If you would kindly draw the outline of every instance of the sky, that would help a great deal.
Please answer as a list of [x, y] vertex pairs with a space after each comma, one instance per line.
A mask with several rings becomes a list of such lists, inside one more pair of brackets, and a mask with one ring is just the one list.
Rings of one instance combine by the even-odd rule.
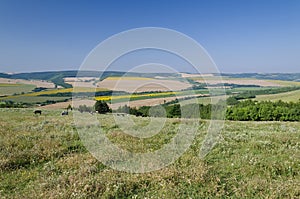
[[[192, 38], [203, 46], [217, 65], [219, 70], [224, 73], [257, 72], [261, 73], [276, 72], [300, 72], [300, 0], [294, 0], [204, 0], [148, 0], [101, 0], [97, 1], [61, 0], [0, 0], [0, 72], [20, 72], [66, 70], [77, 70], [90, 52], [101, 42], [115, 34], [134, 28], [149, 27], [161, 27], [178, 31]], [[115, 70], [127, 70], [131, 62], [127, 60], [114, 65]], [[184, 70], [177, 64], [175, 68], [179, 71]], [[156, 52], [149, 57], [159, 56]], [[184, 72], [194, 72], [188, 69]], [[136, 59], [140, 56], [137, 52]], [[145, 58], [144, 61], [152, 61]]]

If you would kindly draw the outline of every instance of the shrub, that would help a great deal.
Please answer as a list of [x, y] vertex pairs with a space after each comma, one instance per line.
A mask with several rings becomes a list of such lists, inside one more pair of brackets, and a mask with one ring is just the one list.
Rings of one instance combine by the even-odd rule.
[[110, 109], [106, 102], [102, 101], [96, 101], [95, 106], [95, 110], [98, 111], [99, 114], [103, 114], [104, 112], [104, 114], [112, 111]]

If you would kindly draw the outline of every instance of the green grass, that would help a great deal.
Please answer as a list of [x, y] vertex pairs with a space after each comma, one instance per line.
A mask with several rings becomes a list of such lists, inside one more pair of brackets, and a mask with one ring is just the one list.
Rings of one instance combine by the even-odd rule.
[[211, 104], [213, 101], [213, 103], [217, 103], [218, 101], [222, 99], [223, 100], [227, 99], [230, 96], [226, 95], [228, 96], [223, 95], [225, 96], [206, 97], [201, 97], [194, 99], [196, 98], [186, 100], [182, 100], [182, 102], [180, 99], [180, 104], [183, 105], [189, 104], [197, 102], [200, 104], [205, 104], [203, 105]]
[[6, 100], [14, 101], [12, 102], [29, 103], [42, 103], [47, 101], [48, 100], [58, 101], [66, 99], [68, 99], [71, 97], [53, 97], [37, 96], [14, 96], [13, 98], [9, 98]]
[[[257, 95], [255, 96], [257, 97], [252, 100], [263, 101], [268, 101], [268, 100], [272, 101], [276, 101], [281, 100], [287, 102], [297, 102], [300, 98], [300, 90], [295, 90], [297, 91], [293, 91], [275, 94], [261, 95]], [[231, 95], [226, 95], [228, 96], [207, 97], [202, 97], [198, 98], [198, 103], [206, 105], [211, 103], [211, 98], [214, 99], [222, 99], [224, 100], [230, 96]], [[265, 90], [271, 88], [255, 87], [250, 87], [248, 88], [244, 87], [240, 87], [242, 88], [226, 89], [234, 92], [238, 92], [242, 93], [246, 91]], [[184, 100], [181, 102], [183, 105], [193, 103], [195, 102], [195, 99], [190, 99], [188, 100]], [[215, 102], [219, 101], [217, 100], [213, 101]]]
[[282, 86], [300, 86], [300, 82], [293, 81], [289, 81], [277, 80], [268, 80], [266, 81], [272, 82], [278, 84]]
[[300, 90], [298, 90], [294, 91], [288, 92], [276, 94], [264, 95], [257, 95], [255, 99], [255, 100], [260, 101], [268, 101], [268, 100], [272, 101], [276, 101], [281, 100], [287, 102], [296, 102], [300, 100]]
[[[112, 170], [95, 159], [85, 148], [80, 140], [75, 127], [72, 115], [66, 116], [60, 116], [60, 111], [44, 111], [41, 116], [33, 115], [33, 109], [0, 109], [0, 192], [1, 198], [300, 198], [300, 122], [226, 122], [220, 141], [205, 159], [198, 159], [198, 154], [204, 134], [200, 128], [195, 140], [189, 150], [171, 165], [160, 170], [142, 174], [134, 174]], [[158, 148], [167, 143], [174, 134], [174, 130], [179, 124], [179, 119], [167, 119], [165, 132], [142, 141], [122, 133], [120, 127], [115, 124], [111, 115], [97, 115], [102, 127], [111, 141], [131, 151], [140, 152]], [[133, 118], [137, 124], [143, 126], [147, 124], [149, 118]], [[203, 121], [204, 130], [207, 126], [206, 121]]]
[[0, 96], [6, 95], [21, 94], [22, 92], [25, 93], [32, 91], [36, 86], [35, 85], [23, 84], [1, 84], [0, 82]]
[[[262, 90], [266, 90], [270, 89], [270, 87], [237, 87], [239, 88], [227, 89], [228, 90], [233, 92], [237, 92], [252, 91]], [[275, 89], [279, 87], [271, 87], [271, 88], [275, 88]]]

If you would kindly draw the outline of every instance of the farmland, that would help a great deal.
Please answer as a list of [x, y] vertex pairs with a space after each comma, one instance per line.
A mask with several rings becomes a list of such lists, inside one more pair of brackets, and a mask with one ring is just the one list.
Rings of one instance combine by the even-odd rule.
[[[4, 93], [8, 93], [12, 94], [0, 98], [3, 101], [8, 100], [20, 103], [42, 104], [46, 102], [56, 103], [64, 100], [71, 99], [73, 94], [80, 100], [100, 100], [108, 102], [113, 109], [115, 109], [129, 102], [132, 107], [138, 107], [147, 105], [151, 106], [171, 101], [176, 99], [182, 99], [187, 98], [181, 103], [186, 104], [192, 102], [188, 98], [193, 97], [198, 97], [199, 103], [207, 104], [211, 102], [210, 94], [224, 95], [223, 97], [212, 97], [212, 99], [225, 99], [227, 98], [224, 94], [225, 90], [228, 96], [234, 95], [237, 93], [252, 93], [257, 96], [258, 100], [268, 99], [273, 100], [284, 98], [283, 100], [296, 101], [298, 100], [298, 91], [291, 92], [291, 95], [285, 93], [274, 95], [269, 95], [274, 91], [286, 88], [287, 87], [261, 87], [256, 85], [232, 84], [233, 80], [228, 81], [231, 78], [225, 77], [228, 86], [223, 90], [217, 86], [216, 87], [212, 86], [208, 89], [204, 87], [197, 87], [197, 84], [191, 83], [197, 88], [186, 88], [186, 90], [164, 91], [148, 91], [141, 89], [145, 92], [139, 92], [131, 93], [123, 91], [112, 91], [107, 88], [97, 87], [79, 87], [71, 88], [49, 89], [33, 92], [34, 85], [14, 84], [2, 84], [4, 89], [0, 90]], [[149, 89], [155, 80], [158, 85], [168, 82], [171, 84], [186, 84], [177, 80], [158, 79], [146, 77], [106, 77], [102, 82], [111, 82], [113, 86], [119, 81], [123, 85], [131, 88], [139, 86], [142, 82], [142, 87], [147, 85]], [[95, 80], [95, 78], [89, 77], [82, 77], [80, 78], [65, 78], [65, 80], [76, 82], [79, 81], [84, 83]], [[261, 95], [265, 92], [272, 92], [267, 95]], [[56, 106], [61, 108], [66, 103], [62, 103], [61, 105]], [[208, 76], [207, 78], [216, 79], [212, 76]], [[290, 83], [290, 88], [295, 90], [293, 86]], [[15, 94], [16, 91], [22, 91], [21, 93]], [[200, 77], [191, 77], [195, 79]], [[234, 83], [235, 81], [239, 81], [235, 78]]]
[[276, 82], [272, 81], [255, 79], [239, 78], [222, 78], [221, 81], [218, 79], [217, 80], [214, 78], [207, 78], [198, 80], [194, 78], [194, 80], [200, 83], [215, 84], [224, 83], [231, 84], [248, 85], [256, 85], [264, 87], [273, 87], [282, 86], [282, 85]]
[[52, 100], [53, 101], [63, 101], [71, 98], [67, 97], [51, 97], [35, 96], [16, 96], [12, 98], [10, 98], [10, 102], [11, 101], [18, 103], [32, 103], [36, 104], [37, 103], [41, 103]]
[[[9, 100], [14, 102], [25, 103], [32, 103], [30, 104], [42, 103], [48, 101], [53, 101], [53, 102], [66, 100], [72, 98], [72, 93], [92, 93], [97, 92], [108, 91], [107, 89], [97, 88], [90, 88], [82, 87], [78, 88], [54, 89], [49, 89], [44, 91], [36, 92], [32, 92], [32, 87], [27, 86], [29, 87], [29, 88], [27, 93], [24, 93], [24, 87], [22, 87], [23, 94], [22, 92], [22, 94], [7, 96], [0, 98], [0, 100]], [[9, 90], [14, 91], [15, 87], [14, 86], [10, 86], [6, 89]], [[19, 89], [20, 89], [19, 86], [15, 86]]]
[[35, 85], [33, 86], [37, 87], [54, 88], [56, 86], [51, 82], [50, 82], [42, 80], [35, 80], [19, 79], [14, 79], [4, 78], [0, 78], [0, 83], [11, 84], [20, 84]]
[[176, 95], [176, 92], [160, 92], [158, 93], [153, 93], [141, 94], [123, 95], [117, 95], [105, 96], [95, 97], [96, 100], [108, 101], [117, 102], [121, 100], [121, 101], [125, 100], [124, 101], [134, 100], [138, 98], [139, 99], [156, 98], [167, 97]]
[[[64, 78], [68, 85], [76, 85], [76, 88], [47, 88], [34, 92], [35, 85], [8, 83], [0, 83], [1, 91], [8, 96], [0, 97], [1, 101], [11, 101], [15, 103], [27, 103], [34, 107], [41, 105], [42, 115], [33, 115], [33, 108], [12, 109], [0, 108], [0, 192], [1, 198], [177, 198], [296, 198], [300, 196], [300, 145], [300, 122], [258, 122], [226, 121], [218, 143], [205, 159], [200, 159], [198, 155], [209, 125], [209, 120], [200, 120], [196, 136], [188, 150], [176, 161], [161, 170], [138, 174], [127, 173], [114, 170], [94, 158], [84, 145], [78, 134], [75, 122], [72, 116], [74, 112], [70, 112], [70, 116], [60, 116], [61, 109], [66, 109], [70, 103], [77, 111], [79, 105], [93, 106], [96, 100], [106, 101], [115, 110], [126, 104], [133, 107], [153, 106], [171, 102], [169, 107], [162, 105], [170, 111], [174, 109], [179, 101], [182, 106], [195, 102], [208, 106], [212, 102], [216, 102], [220, 99], [225, 100], [229, 97], [235, 97], [242, 101], [254, 95], [253, 100], [263, 101], [268, 100], [298, 101], [300, 94], [297, 86], [298, 82], [269, 79], [257, 80], [254, 86], [252, 76], [241, 81], [242, 77], [225, 77], [227, 85], [223, 88], [219, 86], [212, 75], [207, 75], [205, 79], [212, 79], [209, 86], [195, 82], [204, 77], [188, 74], [183, 75], [191, 80], [189, 84], [182, 82], [178, 76], [158, 78], [151, 76], [105, 77], [101, 81], [89, 76]], [[154, 136], [144, 139], [133, 137], [123, 132], [123, 128], [115, 122], [114, 114], [99, 114], [81, 113], [84, 118], [94, 117], [101, 121], [101, 127], [111, 142], [131, 152], [140, 153], [157, 150], [169, 142], [176, 132], [181, 122], [179, 118], [164, 118], [166, 122], [161, 132]], [[153, 118], [149, 117], [136, 117], [132, 115], [119, 116], [122, 121], [129, 118], [135, 122], [135, 129], [141, 129], [149, 124]], [[169, 85], [173, 85], [173, 90], [166, 89]], [[118, 81], [122, 87], [116, 90]], [[219, 96], [210, 96], [210, 90], [214, 94]], [[190, 122], [190, 118], [181, 121]], [[73, 101], [66, 101], [72, 98], [75, 93]], [[159, 121], [163, 118], [154, 118]], [[221, 95], [225, 91], [227, 95]]]
[[[197, 100], [199, 104], [203, 104], [205, 105], [210, 104], [214, 102], [215, 102], [215, 103], [219, 101], [217, 100], [226, 100], [228, 96], [224, 95], [225, 96], [221, 96], [207, 97], [201, 97], [197, 98]], [[179, 103], [182, 105], [190, 104], [191, 103], [195, 102], [195, 99], [191, 99], [187, 100], [183, 100]]]
[[0, 83], [0, 96], [9, 95], [11, 95], [25, 93], [32, 91], [35, 87], [34, 85], [26, 84], [21, 84], [5, 83]]
[[300, 100], [300, 90], [296, 90], [296, 91], [287, 92], [283, 93], [268, 95], [258, 95], [255, 99], [255, 100], [262, 101], [268, 101], [268, 100], [272, 101], [276, 101], [281, 100], [287, 102], [296, 102]]
[[[195, 139], [191, 147], [177, 160], [172, 164], [160, 170], [147, 173], [137, 174], [115, 171], [99, 162], [86, 150], [79, 137], [75, 128], [72, 115], [65, 117], [60, 116], [60, 112], [55, 110], [45, 110], [41, 116], [34, 116], [31, 109], [0, 109], [0, 140], [1, 144], [0, 157], [0, 192], [2, 198], [88, 198], [92, 197], [103, 198], [172, 198], [176, 197], [185, 198], [227, 198], [298, 198], [300, 194], [299, 184], [300, 180], [300, 122], [226, 122], [219, 142], [211, 152], [203, 160], [198, 157], [199, 149], [207, 127], [207, 121], [202, 121]], [[124, 134], [115, 122], [112, 115], [97, 115], [101, 122], [101, 126], [110, 140], [128, 150], [135, 151], [157, 149], [168, 142], [178, 124], [179, 119], [167, 119], [166, 128], [164, 132], [143, 141]], [[149, 118], [133, 118], [139, 124], [144, 125], [148, 123]]]
[[182, 82], [174, 80], [157, 79], [153, 78], [137, 77], [109, 77], [96, 84], [98, 85], [96, 86], [102, 88], [108, 88], [106, 89], [113, 90], [131, 92], [139, 92], [160, 91], [176, 91], [188, 88], [192, 86], [192, 85], [186, 82]]
[[[192, 96], [200, 96], [199, 103], [208, 104], [211, 100], [208, 98], [204, 98], [203, 95], [209, 95], [213, 89], [213, 95], [225, 94], [220, 83], [225, 83], [224, 88], [228, 96], [251, 91], [260, 91], [277, 88], [298, 86], [299, 82], [293, 81], [298, 79], [298, 75], [284, 74], [263, 75], [261, 74], [225, 74], [222, 78], [224, 82], [220, 82], [220, 77], [210, 74], [188, 74], [184, 73], [176, 74], [152, 74], [112, 72], [83, 71], [79, 74], [75, 71], [63, 71], [61, 72], [49, 72], [27, 73], [8, 75], [2, 75], [9, 78], [1, 78], [2, 84], [0, 94], [0, 101], [10, 101], [22, 103], [27, 103], [32, 102], [32, 106], [43, 103], [48, 100], [54, 103], [59, 102], [63, 99], [70, 99], [75, 92], [77, 98], [84, 100], [102, 100], [111, 103], [112, 108], [117, 108], [118, 105], [122, 105], [128, 101], [134, 106], [155, 105], [171, 101], [177, 98], [180, 99]], [[294, 92], [295, 96], [286, 100], [292, 100], [297, 98], [297, 92]], [[260, 96], [256, 99], [267, 99], [269, 96]], [[281, 95], [274, 95], [273, 101]], [[65, 89], [58, 85], [68, 85]], [[42, 87], [42, 90], [35, 90], [35, 86], [38, 89]], [[192, 100], [187, 100], [183, 103], [188, 103]], [[59, 87], [53, 89], [54, 84]], [[40, 79], [38, 80], [31, 80], [30, 78]], [[76, 88], [69, 88], [73, 85]], [[22, 80], [18, 78], [27, 78]], [[32, 84], [23, 84], [26, 82]], [[226, 99], [225, 95], [222, 99]], [[217, 92], [220, 88], [220, 93]]]

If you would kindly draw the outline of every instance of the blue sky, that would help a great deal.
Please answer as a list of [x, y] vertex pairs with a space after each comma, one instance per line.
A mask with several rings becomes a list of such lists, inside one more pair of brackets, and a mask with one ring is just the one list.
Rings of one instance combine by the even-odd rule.
[[[118, 0], [89, 1], [67, 0], [36, 1], [28, 0], [0, 0], [0, 72], [15, 72], [78, 69], [86, 56], [95, 46], [105, 39], [119, 32], [134, 28], [145, 27], [162, 27], [177, 30], [193, 38], [206, 49], [218, 66], [221, 72], [300, 72], [300, 1], [296, 0], [236, 0], [185, 1], [155, 0]], [[121, 70], [126, 70], [125, 66], [121, 64], [115, 68]]]

